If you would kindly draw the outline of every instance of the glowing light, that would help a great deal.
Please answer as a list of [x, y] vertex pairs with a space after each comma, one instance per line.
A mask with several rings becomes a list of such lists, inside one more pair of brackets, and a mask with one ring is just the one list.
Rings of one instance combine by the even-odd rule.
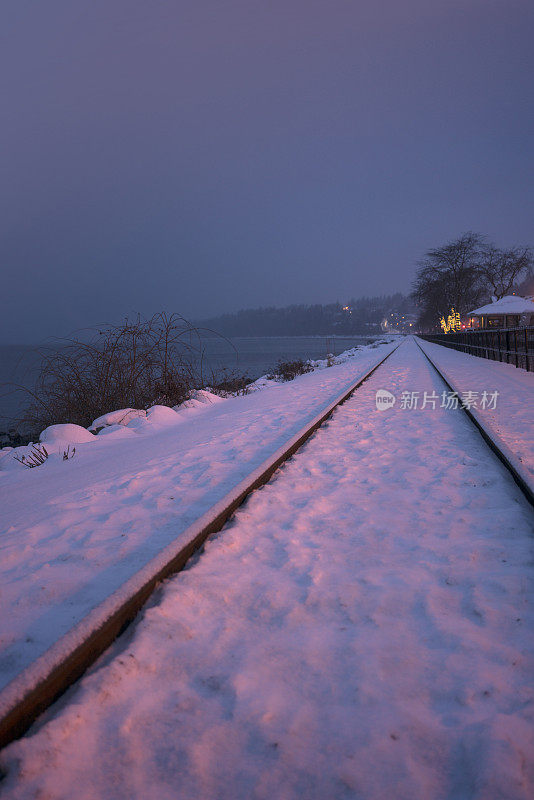
[[462, 327], [460, 316], [459, 312], [456, 312], [452, 306], [451, 311], [446, 320], [445, 317], [441, 317], [440, 322], [441, 327], [445, 333], [460, 331]]

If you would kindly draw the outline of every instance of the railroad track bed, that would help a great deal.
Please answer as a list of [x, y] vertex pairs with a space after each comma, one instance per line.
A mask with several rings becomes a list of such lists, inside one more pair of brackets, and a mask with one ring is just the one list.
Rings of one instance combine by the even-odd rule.
[[325, 421], [317, 420], [314, 435], [237, 509], [220, 534], [208, 539], [203, 554], [153, 595], [144, 612], [58, 705], [48, 711], [32, 734], [6, 748], [2, 761], [6, 796], [31, 797], [37, 790], [50, 797], [382, 797], [390, 795], [394, 775], [397, 796], [427, 797], [432, 788], [442, 784], [444, 795], [469, 796], [475, 785], [481, 796], [529, 797], [526, 761], [529, 690], [526, 630], [533, 625], [531, 567], [532, 508], [508, 469], [500, 462], [463, 412], [428, 408], [376, 410], [376, 390], [384, 389], [399, 397], [406, 391], [443, 392], [447, 387], [412, 339], [404, 343]]
[[[534, 373], [518, 368], [511, 364], [491, 362], [483, 358], [478, 358], [419, 339], [420, 346], [450, 383], [464, 396], [468, 392], [472, 392], [475, 405], [473, 410], [477, 418], [484, 426], [500, 448], [510, 453], [523, 470], [527, 471], [529, 483], [534, 484], [534, 426], [532, 422], [534, 397]], [[495, 406], [483, 400], [485, 390], [489, 393], [495, 390], [499, 392]]]

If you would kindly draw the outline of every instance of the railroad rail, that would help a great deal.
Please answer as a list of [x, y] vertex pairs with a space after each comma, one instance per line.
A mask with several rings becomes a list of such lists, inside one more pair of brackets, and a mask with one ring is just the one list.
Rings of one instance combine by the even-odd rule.
[[135, 618], [161, 581], [182, 570], [189, 560], [203, 545], [209, 536], [221, 530], [225, 523], [252, 492], [267, 483], [277, 469], [293, 455], [331, 416], [337, 407], [343, 404], [398, 348], [399, 344], [350, 385], [333, 401], [214, 506], [180, 534], [179, 540], [169, 545], [111, 595], [96, 607], [6, 686], [0, 693], [0, 748], [23, 735], [38, 717], [78, 679], [114, 641]]

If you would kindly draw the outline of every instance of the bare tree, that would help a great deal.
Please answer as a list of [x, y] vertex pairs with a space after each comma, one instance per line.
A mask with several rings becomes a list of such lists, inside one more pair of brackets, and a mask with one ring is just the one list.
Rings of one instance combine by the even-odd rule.
[[514, 247], [507, 250], [497, 248], [493, 244], [484, 248], [481, 261], [480, 270], [483, 280], [486, 284], [490, 293], [498, 299], [511, 293], [521, 280], [532, 275], [533, 261], [532, 251], [527, 247]]
[[420, 324], [426, 329], [437, 325], [439, 316], [443, 315], [453, 306], [461, 315], [472, 309], [479, 302], [484, 290], [481, 275], [480, 265], [483, 248], [483, 238], [478, 234], [469, 231], [457, 239], [438, 248], [429, 250], [419, 263], [414, 282], [412, 296], [420, 310]]

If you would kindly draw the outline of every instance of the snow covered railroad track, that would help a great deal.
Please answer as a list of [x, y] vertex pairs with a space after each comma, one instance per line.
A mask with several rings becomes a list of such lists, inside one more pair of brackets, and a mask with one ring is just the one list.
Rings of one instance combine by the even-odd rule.
[[249, 494], [266, 483], [277, 469], [295, 453], [323, 423], [328, 420], [336, 408], [344, 403], [401, 345], [397, 345], [343, 391], [343, 392], [303, 428], [188, 528], [177, 541], [173, 542], [92, 611], [16, 677], [0, 693], [0, 749], [22, 735], [42, 713], [81, 676], [121, 633], [136, 616], [161, 581], [182, 569], [191, 557], [199, 550], [210, 535], [220, 530]]
[[129, 800], [156, 796], [164, 800], [262, 800], [269, 799], [442, 800], [449, 798], [528, 800], [533, 796], [532, 655], [530, 633], [534, 627], [532, 568], [532, 510], [505, 469], [462, 411], [436, 406], [406, 408], [400, 401], [383, 413], [376, 408], [376, 392], [435, 394], [447, 388], [412, 340], [408, 340], [259, 491], [253, 492], [219, 536], [209, 537], [201, 557], [164, 584], [137, 622], [27, 735], [2, 751], [3, 795], [10, 800], [51, 797], [55, 800]]
[[[464, 412], [492, 451], [504, 465], [528, 502], [534, 507], [534, 488], [531, 482], [530, 477], [518, 458], [511, 451], [503, 441], [498, 438], [496, 434], [485, 425], [481, 416], [473, 409], [463, 407]], [[455, 393], [460, 396], [459, 390], [444, 370], [439, 367], [420, 344], [419, 339], [415, 338], [420, 350], [451, 392]]]

